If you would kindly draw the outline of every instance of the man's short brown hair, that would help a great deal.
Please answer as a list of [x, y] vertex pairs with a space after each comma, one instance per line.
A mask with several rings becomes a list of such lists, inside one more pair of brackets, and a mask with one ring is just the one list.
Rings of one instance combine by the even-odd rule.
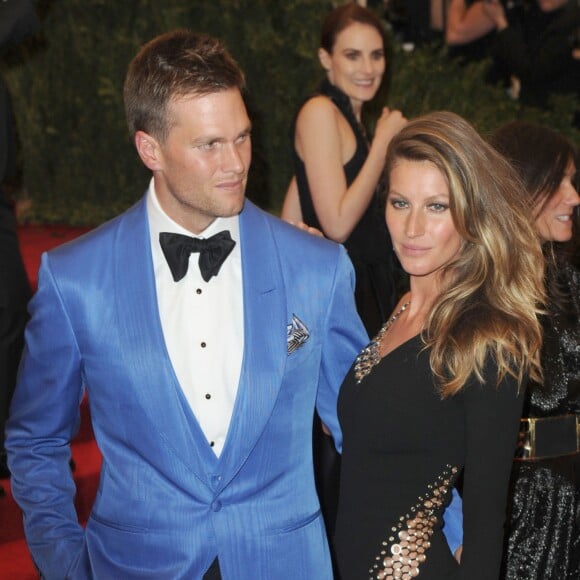
[[236, 61], [230, 55], [221, 41], [206, 34], [199, 34], [186, 30], [176, 30], [156, 37], [142, 47], [129, 65], [124, 87], [124, 97], [126, 116], [131, 136], [138, 131], [143, 131], [164, 142], [171, 127], [171, 120], [168, 113], [168, 104], [175, 98], [202, 96], [237, 87], [241, 91], [244, 87], [244, 75]]

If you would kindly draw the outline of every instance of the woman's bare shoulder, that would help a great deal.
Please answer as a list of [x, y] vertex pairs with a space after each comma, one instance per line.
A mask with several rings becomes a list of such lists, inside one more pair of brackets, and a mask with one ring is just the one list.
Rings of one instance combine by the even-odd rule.
[[338, 112], [337, 108], [331, 100], [331, 99], [323, 95], [315, 95], [306, 102], [299, 111], [298, 119], [305, 118], [309, 120], [314, 120], [321, 116], [328, 119], [335, 118]]

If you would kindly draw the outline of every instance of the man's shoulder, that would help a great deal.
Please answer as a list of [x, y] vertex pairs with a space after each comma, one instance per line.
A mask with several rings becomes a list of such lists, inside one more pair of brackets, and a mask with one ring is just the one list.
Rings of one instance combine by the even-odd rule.
[[136, 231], [134, 226], [146, 226], [143, 200], [142, 199], [124, 212], [73, 240], [49, 251], [48, 254], [51, 260], [81, 259], [85, 256], [98, 254], [100, 251], [105, 252], [111, 251], [121, 235]]
[[251, 212], [256, 212], [265, 225], [271, 232], [274, 242], [283, 253], [287, 252], [291, 255], [301, 252], [305, 252], [311, 255], [325, 257], [335, 256], [342, 251], [342, 246], [326, 238], [309, 233], [289, 223], [284, 221], [272, 214], [252, 204], [248, 206], [247, 210]]

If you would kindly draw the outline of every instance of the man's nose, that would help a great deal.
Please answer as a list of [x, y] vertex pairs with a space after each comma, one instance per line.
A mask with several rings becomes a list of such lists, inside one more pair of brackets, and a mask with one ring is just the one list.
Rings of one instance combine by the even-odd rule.
[[224, 147], [222, 163], [225, 171], [237, 173], [243, 173], [246, 169], [245, 163], [237, 144], [233, 143]]

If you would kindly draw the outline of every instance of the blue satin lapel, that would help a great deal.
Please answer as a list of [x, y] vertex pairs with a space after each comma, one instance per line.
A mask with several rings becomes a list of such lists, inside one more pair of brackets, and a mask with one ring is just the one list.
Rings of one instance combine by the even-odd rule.
[[[184, 400], [167, 352], [158, 312], [145, 203], [141, 203], [119, 224], [118, 254], [114, 261], [122, 344], [132, 345], [121, 356], [140, 382], [137, 386], [138, 396], [152, 423], [175, 453], [203, 482], [208, 480], [207, 474], [215, 471], [217, 460], [207, 443], [199, 426]], [[244, 303], [244, 354], [237, 397], [225, 446], [219, 460], [219, 470], [223, 477], [222, 484], [226, 485], [247, 459], [270, 417], [279, 392], [286, 362], [286, 301], [279, 259], [268, 221], [261, 211], [248, 202], [240, 217]]]
[[286, 300], [279, 258], [269, 223], [265, 215], [250, 202], [246, 202], [244, 210], [240, 217], [240, 226], [244, 299], [244, 354], [237, 398], [225, 446], [220, 458], [220, 472], [226, 477], [234, 475], [245, 461], [255, 445], [272, 413], [280, 388], [287, 357], [286, 334]]
[[159, 318], [146, 212], [146, 205], [143, 201], [125, 216], [120, 225], [116, 245], [118, 254], [113, 261], [115, 265], [115, 279], [121, 343], [129, 346], [120, 355], [135, 378], [135, 389], [144, 409], [166, 443], [175, 453], [200, 479], [205, 480], [208, 467], [216, 463], [216, 458], [208, 445], [203, 444], [205, 440], [200, 427], [186, 403], [168, 355]]

